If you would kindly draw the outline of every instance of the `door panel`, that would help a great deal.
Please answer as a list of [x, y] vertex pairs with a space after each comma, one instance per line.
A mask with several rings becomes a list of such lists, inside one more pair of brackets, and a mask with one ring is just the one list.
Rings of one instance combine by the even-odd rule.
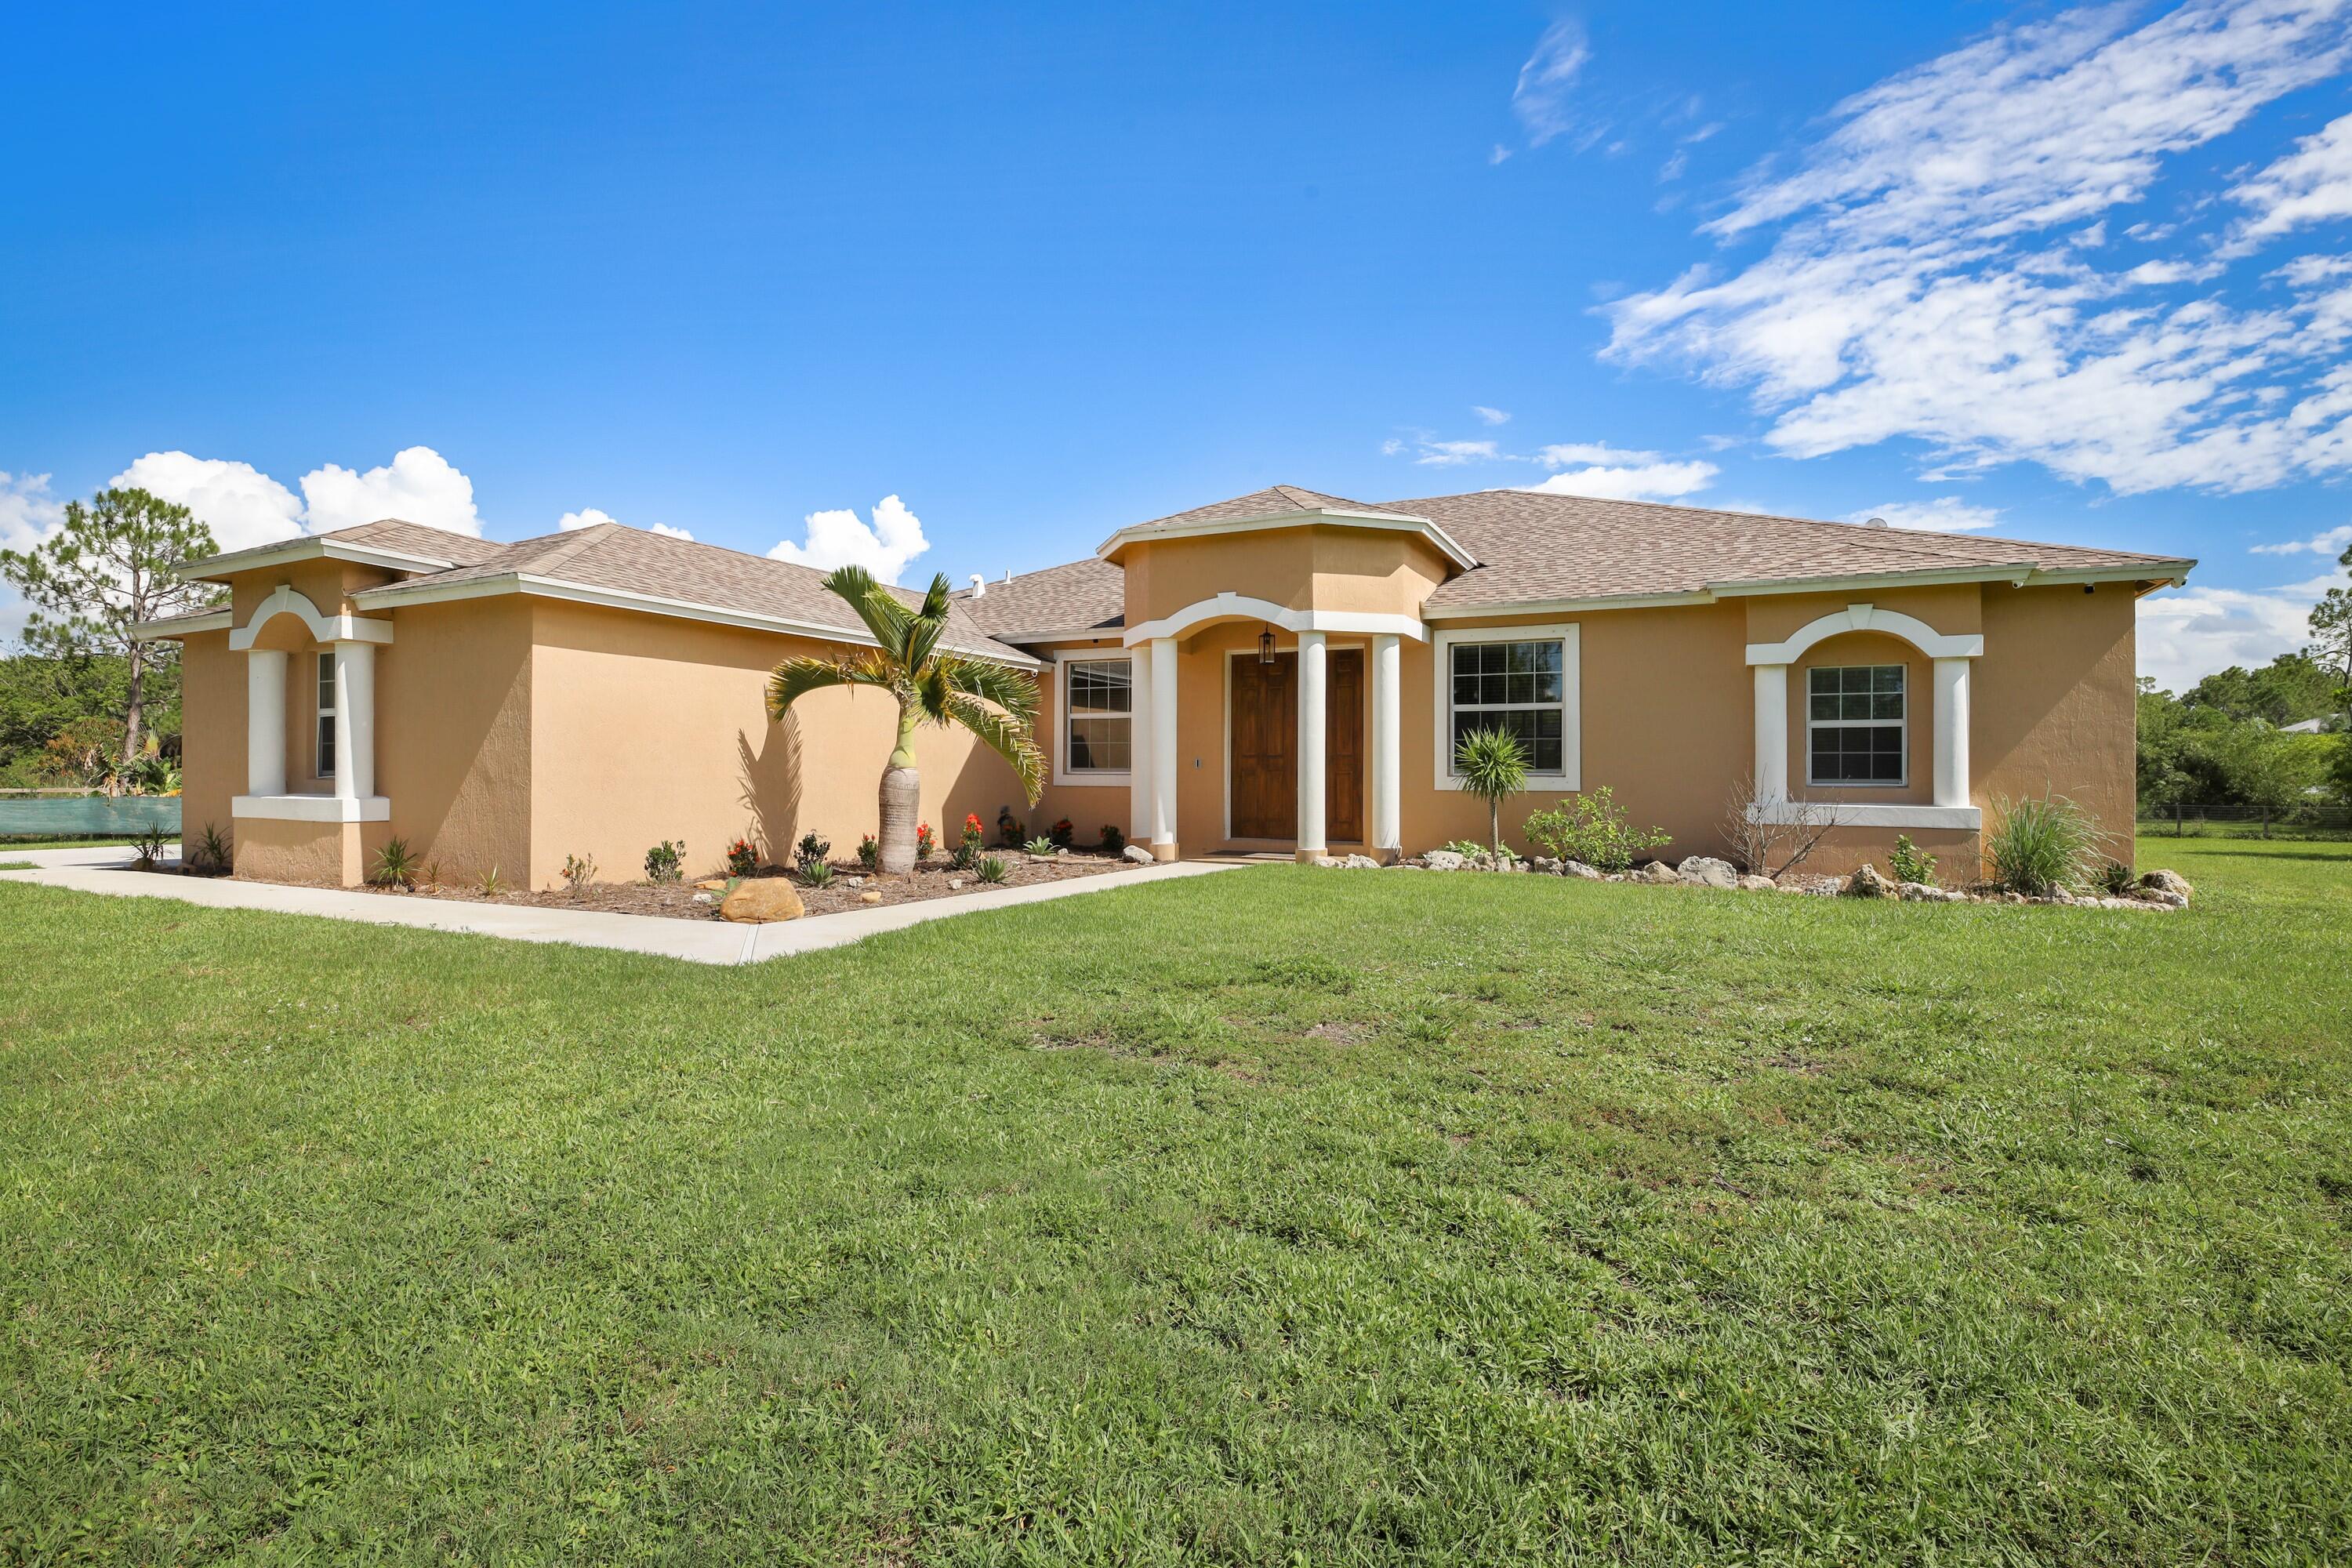
[[1285, 839], [1295, 837], [1297, 812], [1296, 778], [1296, 656], [1286, 652], [1265, 666], [1250, 654], [1231, 659], [1233, 754], [1231, 760], [1232, 832], [1234, 837]]
[[1357, 648], [1331, 650], [1327, 655], [1326, 837], [1332, 842], [1360, 842], [1363, 840], [1364, 763], [1362, 739], [1363, 689], [1363, 652]]

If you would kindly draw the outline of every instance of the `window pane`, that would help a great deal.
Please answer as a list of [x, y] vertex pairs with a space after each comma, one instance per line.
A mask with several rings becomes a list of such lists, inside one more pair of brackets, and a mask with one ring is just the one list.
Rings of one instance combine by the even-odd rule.
[[1073, 662], [1069, 670], [1069, 700], [1072, 711], [1129, 712], [1131, 709], [1131, 665], [1126, 660]]
[[1074, 717], [1069, 725], [1068, 766], [1071, 771], [1126, 771], [1130, 767], [1132, 719], [1125, 716]]

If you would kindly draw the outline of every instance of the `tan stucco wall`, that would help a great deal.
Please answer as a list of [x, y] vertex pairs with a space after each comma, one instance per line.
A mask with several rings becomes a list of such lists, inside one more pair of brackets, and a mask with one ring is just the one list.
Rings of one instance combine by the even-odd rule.
[[247, 756], [246, 731], [247, 681], [245, 656], [228, 651], [226, 630], [194, 635], [184, 639], [182, 658], [183, 705], [183, 854], [193, 853], [208, 824], [233, 840], [232, 799], [246, 789]]
[[1038, 736], [1048, 760], [1046, 786], [1035, 808], [1024, 815], [1035, 832], [1044, 833], [1056, 818], [1067, 817], [1073, 824], [1074, 842], [1082, 847], [1098, 844], [1104, 825], [1117, 826], [1127, 837], [1133, 837], [1131, 785], [1124, 783], [1113, 785], [1057, 785], [1052, 783], [1054, 762], [1061, 741], [1059, 732], [1061, 691], [1055, 660], [1058, 650], [1108, 658], [1129, 657], [1118, 638], [1103, 638], [1024, 648], [1040, 658]]
[[1983, 597], [1985, 652], [1973, 673], [1971, 748], [1975, 795], [1990, 822], [1995, 803], [2057, 794], [2071, 797], [2109, 836], [2103, 853], [2132, 864], [2137, 799], [2136, 597], [2129, 584], [2101, 584], [2086, 594], [2081, 586], [1986, 587]]
[[236, 874], [256, 879], [328, 886], [351, 886], [363, 880], [371, 845], [366, 842], [362, 825], [249, 819], [239, 820], [235, 851]]
[[495, 867], [509, 884], [522, 880], [531, 862], [533, 816], [531, 617], [528, 602], [517, 595], [408, 607], [394, 614], [395, 641], [376, 652], [376, 791], [392, 804], [388, 833], [404, 838], [413, 857], [447, 880], [476, 878]]
[[[645, 852], [661, 839], [684, 840], [691, 872], [716, 869], [730, 839], [749, 837], [772, 859], [785, 858], [801, 835], [812, 830], [831, 840], [836, 858], [852, 857], [861, 836], [879, 830], [877, 786], [896, 731], [896, 704], [882, 691], [824, 690], [802, 699], [783, 726], [767, 721], [763, 696], [770, 669], [787, 656], [847, 651], [814, 640], [549, 601], [533, 602], [531, 879], [536, 887], [554, 884], [568, 854], [593, 855], [604, 880], [639, 879]], [[923, 728], [917, 739], [923, 819], [951, 842], [966, 812], [980, 814], [991, 835], [1001, 805], [1034, 821], [1008, 765], [961, 729]]]
[[1402, 531], [1317, 526], [1132, 543], [1120, 555], [1127, 575], [1126, 618], [1132, 628], [1228, 592], [1290, 607], [1415, 616], [1427, 595], [1452, 569], [1421, 536]]

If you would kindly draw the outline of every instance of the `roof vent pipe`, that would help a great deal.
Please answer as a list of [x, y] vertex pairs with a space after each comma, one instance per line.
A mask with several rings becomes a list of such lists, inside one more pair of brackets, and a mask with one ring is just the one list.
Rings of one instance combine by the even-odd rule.
[[970, 580], [972, 585], [971, 595], [975, 599], [984, 596], [987, 583], [984, 574], [975, 573], [970, 575]]
[[1004, 573], [1003, 581], [1008, 583], [1013, 580], [1014, 574], [1012, 569], [1008, 568]]

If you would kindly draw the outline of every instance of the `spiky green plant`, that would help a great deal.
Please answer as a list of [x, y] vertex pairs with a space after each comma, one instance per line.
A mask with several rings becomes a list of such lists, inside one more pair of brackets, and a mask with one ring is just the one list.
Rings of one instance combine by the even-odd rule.
[[230, 870], [233, 861], [233, 849], [230, 838], [222, 834], [215, 824], [206, 823], [195, 851], [194, 858], [199, 866], [210, 871], [225, 873]]
[[1490, 847], [1498, 857], [1504, 852], [1498, 825], [1501, 802], [1526, 788], [1528, 759], [1525, 749], [1516, 735], [1500, 728], [1480, 728], [1465, 734], [1455, 747], [1454, 771], [1464, 788], [1486, 800], [1490, 809]]
[[829, 886], [834, 878], [834, 870], [829, 862], [820, 859], [803, 861], [799, 868], [799, 872], [806, 885], [814, 889], [820, 889]]
[[1049, 857], [1054, 854], [1055, 847], [1054, 841], [1048, 837], [1040, 836], [1030, 838], [1024, 846], [1024, 851], [1032, 856]]
[[378, 852], [369, 880], [376, 886], [413, 889], [417, 881], [417, 864], [404, 838], [396, 836], [388, 839]]
[[948, 579], [937, 575], [918, 606], [909, 607], [860, 566], [842, 566], [827, 575], [824, 586], [848, 604], [878, 646], [864, 654], [829, 659], [803, 657], [788, 659], [775, 668], [767, 689], [769, 715], [781, 723], [800, 696], [833, 687], [871, 688], [888, 692], [899, 708], [897, 737], [879, 785], [881, 871], [903, 874], [915, 867], [919, 785], [914, 746], [916, 731], [923, 723], [962, 726], [1007, 760], [1034, 805], [1042, 786], [1044, 759], [1034, 737], [1039, 694], [1034, 678], [1016, 668], [940, 650], [950, 605]]
[[2032, 896], [2045, 895], [2059, 887], [2085, 880], [2090, 873], [2092, 852], [2103, 837], [2088, 817], [2069, 797], [2050, 795], [2039, 800], [1997, 802], [1995, 825], [1985, 837], [1985, 852], [1997, 883], [2005, 889]]
[[1006, 882], [1009, 873], [1009, 865], [1002, 857], [992, 855], [982, 858], [974, 869], [978, 879], [982, 883], [998, 884]]

